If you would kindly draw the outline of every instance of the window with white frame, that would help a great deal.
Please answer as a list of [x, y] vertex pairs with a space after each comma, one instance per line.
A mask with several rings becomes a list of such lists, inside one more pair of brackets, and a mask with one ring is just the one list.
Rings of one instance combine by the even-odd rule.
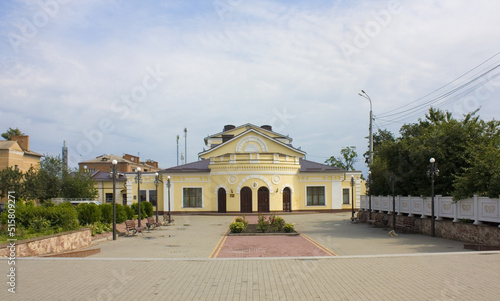
[[307, 205], [310, 206], [321, 206], [325, 205], [325, 187], [323, 186], [311, 186], [307, 187]]
[[351, 189], [347, 188], [344, 188], [343, 191], [343, 204], [350, 204], [350, 197], [349, 197], [350, 195], [349, 190]]
[[202, 188], [183, 188], [183, 207], [186, 208], [202, 208]]

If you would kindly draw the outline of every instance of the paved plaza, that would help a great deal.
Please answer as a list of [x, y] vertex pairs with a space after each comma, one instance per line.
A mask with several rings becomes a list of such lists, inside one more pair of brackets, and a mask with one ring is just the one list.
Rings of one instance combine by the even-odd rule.
[[[101, 249], [100, 253], [87, 258], [19, 258], [16, 262], [16, 294], [8, 293], [6, 283], [0, 291], [0, 300], [388, 300], [497, 300], [500, 293], [500, 252], [472, 252], [463, 250], [463, 243], [439, 238], [433, 238], [416, 234], [401, 234], [397, 237], [388, 237], [388, 229], [373, 228], [365, 224], [352, 224], [349, 220], [350, 214], [323, 214], [284, 214], [285, 220], [296, 224], [297, 229], [320, 245], [333, 251], [340, 256], [272, 258], [209, 258], [221, 240], [234, 216], [175, 216], [175, 225], [128, 237], [119, 237], [117, 241], [104, 241], [95, 246]], [[3, 258], [0, 262], [0, 270], [7, 276], [9, 266]]]

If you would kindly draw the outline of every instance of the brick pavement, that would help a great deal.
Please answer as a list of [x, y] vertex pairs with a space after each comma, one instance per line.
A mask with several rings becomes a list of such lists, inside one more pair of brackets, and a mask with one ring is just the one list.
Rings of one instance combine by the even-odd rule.
[[[0, 300], [194, 300], [416, 300], [497, 300], [500, 293], [500, 252], [490, 252], [482, 253], [468, 252], [464, 253], [443, 253], [408, 255], [317, 257], [313, 258], [231, 259], [95, 259], [91, 258], [83, 259], [18, 259], [17, 293], [13, 295], [7, 292], [5, 282], [0, 292]], [[0, 270], [5, 271], [6, 261], [0, 260]]]

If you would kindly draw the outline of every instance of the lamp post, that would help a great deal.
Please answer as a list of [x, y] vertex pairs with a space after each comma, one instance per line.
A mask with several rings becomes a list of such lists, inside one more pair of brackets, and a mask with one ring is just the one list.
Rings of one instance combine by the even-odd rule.
[[392, 204], [393, 210], [392, 208], [393, 214], [393, 230], [396, 230], [396, 221], [395, 204], [395, 192], [394, 194], [395, 188], [394, 189], [395, 183], [395, 178], [393, 174], [391, 177], [391, 181], [392, 199]]
[[155, 174], [155, 179], [156, 195], [156, 205], [155, 203], [156, 209], [156, 223], [160, 222], [158, 220], [158, 186], [160, 182], [163, 183], [160, 179], [159, 181], [159, 174], [157, 171]]
[[141, 202], [140, 191], [141, 169], [140, 167], [137, 167], [137, 181], [138, 189], [137, 193], [138, 203], [138, 227], [142, 226], [141, 225]]
[[431, 180], [431, 237], [435, 237], [435, 213], [434, 209], [435, 197], [434, 185], [435, 175], [439, 175], [439, 171], [437, 168], [437, 164], [435, 158], [430, 158], [429, 163], [430, 161], [430, 168], [428, 172], [429, 174], [430, 172]]
[[116, 185], [117, 165], [117, 160], [112, 160], [112, 168], [113, 186], [113, 240], [116, 240]]
[[358, 95], [368, 100], [370, 104], [370, 114], [369, 119], [370, 117], [369, 128], [369, 149], [370, 147], [369, 154], [369, 166], [371, 166], [373, 162], [373, 137], [372, 126], [373, 116], [372, 107], [372, 103], [371, 99], [365, 91], [361, 90], [361, 93], [358, 93]]
[[371, 193], [372, 182], [371, 171], [369, 171], [368, 174], [369, 192], [369, 220], [371, 220], [372, 212], [372, 191]]
[[168, 192], [167, 190], [168, 198], [168, 223], [169, 225], [171, 221], [172, 221], [170, 217], [170, 176], [168, 176], [167, 179], [167, 186]]
[[352, 215], [351, 220], [354, 221], [354, 213], [355, 215], [354, 208], [354, 177], [355, 176], [351, 175], [351, 195], [352, 211]]

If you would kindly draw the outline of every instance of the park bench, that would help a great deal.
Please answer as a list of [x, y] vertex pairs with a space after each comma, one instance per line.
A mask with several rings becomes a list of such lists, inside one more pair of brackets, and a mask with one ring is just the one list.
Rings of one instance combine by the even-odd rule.
[[126, 236], [128, 236], [130, 232], [133, 232], [133, 236], [134, 235], [138, 232], [142, 233], [143, 235], [142, 231], [146, 228], [142, 227], [136, 227], [135, 222], [136, 221], [131, 220], [127, 220], [125, 221], [126, 231]]
[[147, 217], [147, 221], [146, 226], [147, 224], [148, 229], [156, 229], [154, 228], [159, 227], [163, 224], [159, 221], [157, 223], [154, 217]]
[[396, 222], [396, 229], [405, 232], [411, 232], [413, 231], [414, 221], [415, 219], [411, 217], [404, 217], [403, 220], [398, 221], [400, 222]]
[[[169, 224], [168, 219], [168, 215], [166, 212], [163, 216], [163, 223], [167, 225]], [[172, 215], [170, 221], [171, 223], [174, 222], [174, 218], [173, 220]]]

